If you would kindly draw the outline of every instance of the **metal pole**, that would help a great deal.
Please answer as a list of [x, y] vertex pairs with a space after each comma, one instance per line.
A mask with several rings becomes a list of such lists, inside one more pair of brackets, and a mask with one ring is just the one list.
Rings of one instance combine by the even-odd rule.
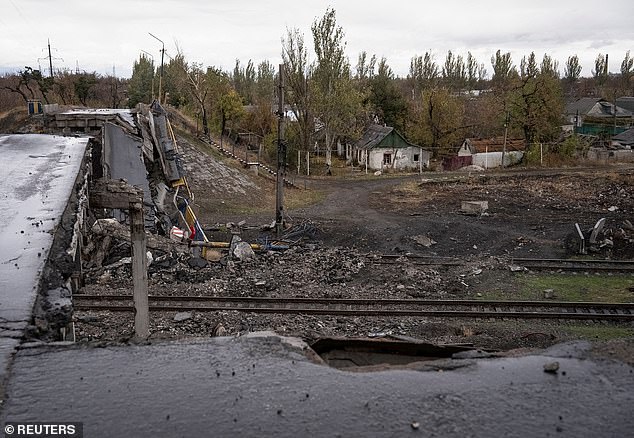
[[277, 162], [276, 185], [276, 231], [279, 238], [283, 230], [283, 188], [286, 154], [286, 147], [284, 139], [284, 64], [280, 64], [279, 67], [278, 106], [278, 139]]
[[160, 105], [162, 102], [162, 81], [164, 66], [164, 55], [165, 51], [164, 46], [164, 42], [160, 39], [154, 35], [152, 33], [148, 32], [150, 36], [151, 36], [160, 42], [161, 42], [162, 46], [161, 53], [161, 66], [159, 80], [159, 88], [158, 101]]

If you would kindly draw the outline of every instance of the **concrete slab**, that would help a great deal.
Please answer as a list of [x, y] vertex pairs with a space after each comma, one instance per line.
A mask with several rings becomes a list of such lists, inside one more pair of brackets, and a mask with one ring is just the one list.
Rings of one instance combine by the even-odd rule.
[[[16, 356], [1, 421], [83, 421], [85, 436], [98, 437], [124, 436], [147, 437], [199, 436], [282, 437], [313, 436], [403, 436], [407, 434], [450, 437], [533, 436], [581, 437], [586, 436], [627, 436], [634, 426], [631, 408], [634, 397], [633, 368], [620, 362], [597, 362], [586, 358], [587, 345], [575, 345], [521, 358], [461, 359], [462, 366], [438, 371], [393, 370], [371, 373], [344, 372], [311, 362], [302, 353], [300, 344], [293, 345], [277, 337], [220, 338], [186, 343], [167, 343], [143, 346], [115, 346], [103, 348], [37, 346], [20, 350]], [[560, 363], [555, 373], [546, 373], [543, 366], [554, 361]]]
[[[70, 196], [88, 143], [88, 139], [46, 135], [29, 134], [25, 135], [0, 135], [0, 156], [2, 160], [0, 169], [0, 248], [0, 323], [6, 331], [0, 333], [0, 337], [15, 338], [15, 329], [22, 330], [30, 319], [42, 270], [46, 261], [55, 230]], [[3, 379], [7, 359], [16, 343], [12, 338], [0, 344], [0, 383]]]

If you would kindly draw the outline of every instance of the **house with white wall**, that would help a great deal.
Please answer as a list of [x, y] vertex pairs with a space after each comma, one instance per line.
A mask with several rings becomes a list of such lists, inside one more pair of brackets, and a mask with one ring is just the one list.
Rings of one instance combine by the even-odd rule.
[[368, 169], [385, 171], [394, 170], [418, 170], [428, 168], [430, 163], [431, 156], [431, 152], [406, 140], [401, 134], [392, 127], [373, 124], [368, 127], [363, 136], [353, 147], [353, 154], [356, 161], [363, 166], [367, 164]]

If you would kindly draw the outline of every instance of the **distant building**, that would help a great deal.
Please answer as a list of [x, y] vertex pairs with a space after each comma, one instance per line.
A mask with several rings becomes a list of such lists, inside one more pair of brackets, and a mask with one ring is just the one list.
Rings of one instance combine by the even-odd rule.
[[[586, 97], [577, 100], [566, 105], [565, 113], [566, 121], [572, 125], [572, 131], [579, 134], [602, 135], [607, 135], [609, 136], [621, 133], [631, 127], [633, 122], [633, 112], [629, 110], [614, 104], [604, 99]], [[629, 105], [629, 102], [622, 100], [622, 101]]]
[[369, 126], [360, 140], [353, 145], [353, 153], [355, 160], [363, 166], [366, 162], [369, 169], [376, 170], [415, 170], [429, 167], [431, 156], [431, 152], [406, 140], [401, 134], [392, 127], [390, 127], [374, 124]]

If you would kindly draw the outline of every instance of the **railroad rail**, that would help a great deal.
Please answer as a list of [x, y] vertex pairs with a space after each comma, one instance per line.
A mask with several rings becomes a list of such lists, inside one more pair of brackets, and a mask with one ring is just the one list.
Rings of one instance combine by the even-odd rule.
[[[472, 300], [427, 300], [405, 299], [350, 299], [304, 298], [242, 297], [174, 296], [155, 296], [149, 296], [149, 311], [197, 311], [201, 312], [232, 311], [262, 313], [355, 316], [432, 317], [459, 318], [569, 319], [625, 321], [634, 321], [634, 303], [567, 302]], [[75, 311], [109, 311], [130, 312], [134, 310], [131, 295], [94, 295], [74, 294], [73, 298]]]
[[552, 270], [575, 271], [594, 271], [627, 272], [634, 272], [634, 260], [614, 260], [592, 259], [547, 259], [519, 258], [514, 258], [512, 263], [534, 270]]
[[[619, 260], [585, 259], [525, 258], [513, 258], [510, 263], [533, 270], [587, 271], [600, 272], [598, 271], [617, 272], [634, 272], [634, 260]], [[405, 254], [380, 254], [376, 255], [368, 255], [372, 263], [379, 264], [393, 264], [398, 263], [398, 259], [404, 258], [410, 260], [410, 264], [423, 266], [427, 265], [432, 266], [457, 266], [464, 265], [465, 262], [455, 258]]]

